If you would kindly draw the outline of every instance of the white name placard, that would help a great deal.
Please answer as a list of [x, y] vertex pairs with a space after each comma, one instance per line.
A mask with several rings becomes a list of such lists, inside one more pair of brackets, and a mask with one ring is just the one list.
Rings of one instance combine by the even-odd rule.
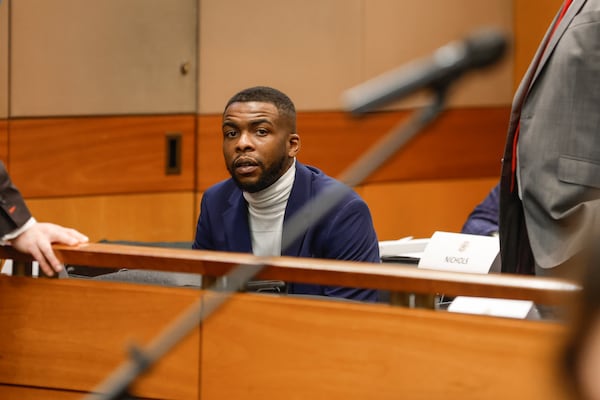
[[485, 274], [491, 271], [499, 271], [499, 240], [497, 237], [473, 235], [438, 231], [433, 234], [426, 247], [420, 259], [418, 268], [458, 272], [480, 273]]

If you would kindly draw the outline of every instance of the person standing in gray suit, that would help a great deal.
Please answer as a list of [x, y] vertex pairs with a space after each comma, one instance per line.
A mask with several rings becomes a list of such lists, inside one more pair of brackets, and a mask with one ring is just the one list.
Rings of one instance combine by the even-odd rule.
[[500, 198], [500, 232], [502, 272], [532, 274], [567, 278], [575, 276], [575, 260], [589, 231], [596, 226], [600, 209], [600, 0], [567, 0], [550, 26], [515, 96], [512, 109], [507, 141], [503, 159]]

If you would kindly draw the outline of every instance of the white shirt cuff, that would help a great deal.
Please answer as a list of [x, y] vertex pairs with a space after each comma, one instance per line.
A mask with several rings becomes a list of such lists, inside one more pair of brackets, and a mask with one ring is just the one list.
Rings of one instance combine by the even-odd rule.
[[0, 245], [7, 245], [10, 240], [14, 239], [26, 231], [30, 228], [37, 223], [37, 222], [34, 217], [31, 217], [25, 224], [15, 230], [12, 231], [6, 234], [0, 238]]

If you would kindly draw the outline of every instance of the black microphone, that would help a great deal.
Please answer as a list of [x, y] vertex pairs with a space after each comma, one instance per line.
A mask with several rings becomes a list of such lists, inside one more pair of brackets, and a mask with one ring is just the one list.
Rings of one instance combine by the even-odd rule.
[[461, 76], [465, 71], [485, 67], [498, 61], [504, 55], [507, 45], [507, 40], [504, 34], [497, 30], [488, 28], [477, 33], [463, 40], [450, 43], [436, 50], [433, 55], [423, 60], [419, 60], [386, 73], [348, 90], [344, 93], [343, 98], [346, 110], [357, 115], [365, 113], [388, 103], [402, 98], [420, 89], [429, 88], [442, 88]]

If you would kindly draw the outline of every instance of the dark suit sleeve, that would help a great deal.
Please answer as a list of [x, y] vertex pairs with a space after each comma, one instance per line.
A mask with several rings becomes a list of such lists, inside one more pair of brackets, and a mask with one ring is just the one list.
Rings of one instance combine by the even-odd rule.
[[200, 214], [197, 225], [195, 239], [192, 248], [195, 249], [211, 250], [215, 250], [215, 247], [212, 241], [212, 236], [210, 226], [210, 216], [208, 210], [207, 199], [206, 195], [202, 198], [200, 210]]
[[0, 237], [5, 235], [17, 229], [25, 224], [32, 216], [26, 205], [24, 200], [21, 194], [12, 182], [4, 165], [0, 160]]
[[488, 236], [498, 232], [499, 228], [499, 184], [497, 184], [489, 193], [485, 199], [479, 204], [475, 208], [471, 213], [462, 228], [461, 232], [463, 233]]
[[[323, 258], [328, 258], [341, 260], [380, 263], [380, 258], [378, 240], [367, 205], [360, 198], [354, 198], [336, 212], [334, 216], [327, 225], [326, 239], [323, 243]], [[377, 301], [377, 290], [331, 286], [325, 286], [323, 290], [325, 295], [358, 300]]]
[[323, 258], [353, 261], [375, 262], [380, 263], [378, 241], [368, 207], [362, 200], [355, 198], [338, 209], [334, 216], [327, 225], [325, 235], [326, 240], [322, 242]]

